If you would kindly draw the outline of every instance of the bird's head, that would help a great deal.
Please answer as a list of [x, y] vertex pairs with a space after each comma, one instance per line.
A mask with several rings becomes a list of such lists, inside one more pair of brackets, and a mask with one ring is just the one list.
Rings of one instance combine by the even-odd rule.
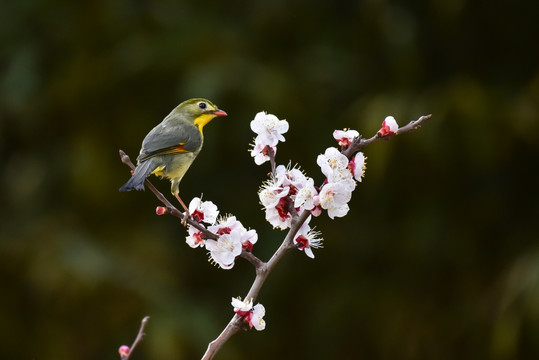
[[178, 105], [174, 111], [182, 115], [182, 117], [186, 119], [191, 122], [198, 127], [201, 133], [204, 126], [216, 117], [227, 116], [227, 113], [219, 108], [209, 100], [201, 98], [194, 98], [185, 101]]

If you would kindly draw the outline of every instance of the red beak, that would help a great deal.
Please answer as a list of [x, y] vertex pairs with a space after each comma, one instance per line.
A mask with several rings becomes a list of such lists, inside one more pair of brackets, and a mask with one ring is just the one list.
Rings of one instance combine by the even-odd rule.
[[213, 114], [217, 116], [227, 116], [227, 113], [225, 111], [218, 109], [214, 111], [213, 110]]

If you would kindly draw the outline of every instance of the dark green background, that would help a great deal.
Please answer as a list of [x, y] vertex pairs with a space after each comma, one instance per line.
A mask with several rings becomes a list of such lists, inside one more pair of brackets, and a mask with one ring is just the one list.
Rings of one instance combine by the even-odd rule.
[[[434, 116], [422, 129], [365, 148], [368, 164], [366, 177], [354, 193], [348, 217], [332, 221], [324, 215], [314, 221], [326, 240], [313, 261], [299, 251], [288, 254], [271, 275], [258, 298], [266, 307], [267, 330], [237, 334], [221, 351], [217, 359], [535, 359], [539, 351], [538, 143], [539, 120], [538, 2], [365, 0], [361, 1], [91, 1], [23, 0], [0, 2], [0, 288], [0, 358], [11, 359], [118, 359], [117, 347], [132, 343], [142, 316], [151, 315], [146, 338], [132, 359], [198, 359], [232, 316], [231, 296], [245, 295], [254, 277], [252, 266], [240, 259], [230, 272], [209, 265], [204, 249], [191, 250], [184, 242], [185, 231], [176, 218], [153, 214], [158, 202], [150, 192], [118, 193], [130, 174], [117, 155], [120, 147], [134, 157], [145, 134], [183, 99], [206, 96], [230, 114], [205, 127], [205, 148], [182, 183], [181, 192], [186, 200], [201, 194], [260, 234], [254, 252], [266, 261], [285, 235], [266, 224], [256, 193], [269, 168], [255, 165], [246, 149], [254, 136], [248, 122], [263, 109], [289, 121], [290, 129], [278, 150], [278, 163], [298, 163], [318, 183], [323, 180], [315, 157], [334, 144], [331, 131], [349, 126], [371, 137], [386, 115], [394, 115], [401, 125], [431, 112]], [[156, 180], [157, 187], [168, 195], [169, 183]]]

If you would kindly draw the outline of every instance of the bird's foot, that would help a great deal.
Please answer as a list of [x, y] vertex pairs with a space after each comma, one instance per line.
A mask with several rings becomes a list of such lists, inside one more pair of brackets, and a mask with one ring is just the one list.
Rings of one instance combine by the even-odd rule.
[[180, 197], [178, 193], [174, 195], [180, 203], [183, 208], [185, 212], [183, 217], [181, 221], [182, 225], [185, 226], [187, 225], [187, 221], [191, 216], [188, 209], [183, 201]]

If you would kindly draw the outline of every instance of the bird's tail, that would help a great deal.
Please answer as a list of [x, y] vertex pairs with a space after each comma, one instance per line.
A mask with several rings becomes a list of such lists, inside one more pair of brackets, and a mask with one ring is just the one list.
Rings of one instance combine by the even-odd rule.
[[144, 190], [144, 181], [157, 167], [152, 158], [140, 164], [136, 167], [132, 176], [119, 190], [120, 192], [129, 191], [134, 189], [137, 190]]

